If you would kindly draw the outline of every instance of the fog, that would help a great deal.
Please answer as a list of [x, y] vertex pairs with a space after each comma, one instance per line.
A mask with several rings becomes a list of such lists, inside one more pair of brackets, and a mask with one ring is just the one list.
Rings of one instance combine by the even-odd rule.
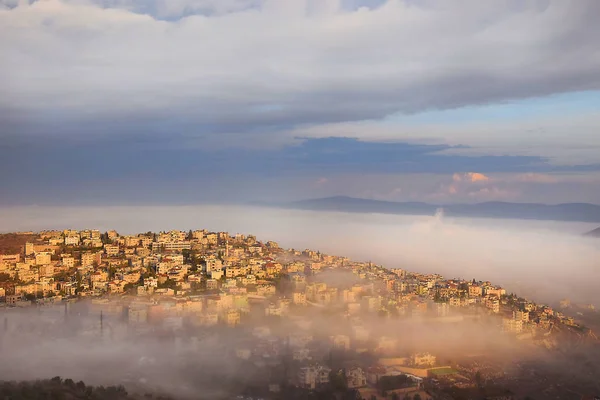
[[[320, 307], [309, 306], [295, 310], [294, 317], [279, 319], [252, 311], [238, 328], [199, 327], [184, 316], [182, 326], [175, 329], [158, 320], [140, 328], [127, 321], [126, 312], [119, 315], [104, 313], [102, 329], [99, 324], [99, 311], [84, 301], [68, 305], [68, 310], [56, 306], [4, 309], [0, 315], [5, 322], [0, 328], [0, 376], [4, 379], [40, 379], [57, 375], [98, 385], [125, 385], [130, 390], [161, 392], [182, 398], [218, 398], [247, 385], [283, 381], [281, 360], [285, 357], [286, 340], [297, 334], [310, 336], [312, 361], [324, 361], [331, 352], [330, 336], [345, 335], [355, 340], [357, 325], [368, 338], [370, 349], [386, 338], [397, 342], [391, 350], [376, 350], [376, 355], [345, 355], [347, 359], [361, 357], [363, 365], [374, 365], [376, 356], [406, 357], [417, 352], [427, 351], [437, 355], [439, 365], [448, 365], [470, 355], [485, 355], [485, 359], [507, 364], [531, 360], [538, 365], [541, 360], [567, 381], [598, 390], [594, 383], [600, 381], [595, 364], [596, 350], [579, 348], [576, 356], [563, 349], [548, 351], [528, 340], [518, 340], [501, 332], [502, 319], [481, 314], [458, 315], [456, 310], [447, 318], [420, 317], [393, 319], [368, 314], [355, 318], [347, 317], [342, 306]], [[491, 281], [530, 299], [552, 303], [566, 296], [576, 302], [600, 304], [600, 296], [595, 287], [600, 280], [600, 241], [580, 235], [594, 228], [594, 224], [536, 221], [447, 218], [443, 216], [407, 216], [304, 211], [226, 206], [187, 206], [183, 207], [13, 207], [0, 210], [1, 230], [5, 232], [73, 228], [115, 229], [123, 234], [174, 229], [204, 229], [256, 235], [261, 241], [274, 240], [284, 247], [315, 250], [410, 271], [439, 273], [445, 276]], [[360, 281], [349, 272], [325, 271], [317, 278], [331, 286], [349, 286]], [[262, 349], [248, 360], [240, 359], [234, 351], [241, 349]], [[125, 311], [133, 298], [120, 299]]]
[[439, 273], [447, 277], [462, 277], [467, 279], [488, 280], [505, 286], [508, 290], [536, 301], [553, 302], [565, 297], [577, 302], [591, 303], [600, 306], [600, 293], [595, 289], [600, 279], [600, 240], [580, 236], [585, 232], [595, 228], [595, 224], [549, 221], [446, 218], [442, 216], [411, 216], [300, 211], [251, 207], [201, 205], [197, 206], [131, 207], [12, 207], [0, 209], [1, 231], [13, 231], [73, 228], [117, 229], [121, 234], [176, 229], [204, 229], [234, 233], [255, 234], [260, 240], [275, 240], [283, 246], [301, 249], [308, 248], [335, 255], [347, 256], [358, 261], [370, 261], [392, 268], [402, 268], [410, 271]]
[[[176, 329], [167, 328], [159, 321], [144, 326], [128, 324], [124, 316], [104, 314], [101, 329], [98, 309], [84, 301], [69, 305], [68, 313], [60, 306], [44, 306], [36, 308], [6, 310], [2, 313], [3, 327], [0, 331], [0, 374], [3, 380], [36, 380], [59, 376], [96, 385], [125, 385], [130, 392], [165, 394], [181, 399], [211, 399], [226, 398], [245, 384], [257, 385], [282, 382], [283, 361], [295, 347], [310, 348], [313, 362], [326, 362], [341, 369], [348, 360], [360, 360], [365, 364], [374, 363], [377, 357], [407, 357], [416, 352], [426, 351], [436, 355], [440, 366], [485, 354], [486, 359], [501, 364], [514, 361], [545, 360], [546, 355], [528, 341], [519, 341], [501, 332], [498, 318], [482, 315], [465, 318], [459, 315], [443, 320], [413, 318], [404, 320], [383, 319], [374, 315], [348, 319], [333, 306], [329, 309], [309, 307], [292, 319], [270, 319], [256, 314], [238, 328], [184, 326]], [[358, 340], [376, 349], [379, 341], [395, 341], [391, 348], [381, 349], [367, 355], [337, 350], [333, 361], [331, 336], [346, 335], [355, 343], [357, 325], [366, 337]], [[236, 349], [263, 349], [247, 360], [236, 357]], [[305, 346], [289, 340], [294, 337], [311, 339]], [[288, 378], [293, 377], [299, 365], [291, 362]], [[551, 358], [559, 361], [564, 358], [557, 354]]]

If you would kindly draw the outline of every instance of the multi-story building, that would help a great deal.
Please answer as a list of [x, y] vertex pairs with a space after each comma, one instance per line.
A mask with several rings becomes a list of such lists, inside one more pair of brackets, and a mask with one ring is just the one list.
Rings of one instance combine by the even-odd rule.
[[322, 385], [329, 383], [329, 376], [331, 369], [325, 366], [315, 365], [315, 366], [302, 367], [298, 373], [298, 380], [299, 386], [306, 388], [315, 389], [317, 386]]
[[75, 246], [79, 245], [80, 241], [80, 237], [76, 235], [68, 235], [70, 236], [65, 236], [64, 240], [64, 244], [68, 246]]
[[118, 245], [114, 245], [106, 244], [104, 247], [105, 253], [110, 257], [115, 256], [119, 254], [119, 247]]
[[40, 252], [35, 254], [35, 264], [38, 265], [46, 265], [51, 263], [51, 258], [52, 254], [49, 252]]
[[89, 267], [94, 265], [95, 264], [100, 264], [101, 262], [101, 253], [99, 252], [87, 252], [81, 254], [81, 265], [84, 267]]
[[302, 292], [294, 292], [292, 296], [292, 298], [293, 304], [300, 305], [306, 305], [307, 301], [306, 297], [306, 293]]
[[170, 241], [168, 242], [164, 241], [159, 242], [152, 242], [152, 251], [178, 251], [187, 250], [191, 249], [191, 242], [187, 241], [182, 241], [176, 242]]

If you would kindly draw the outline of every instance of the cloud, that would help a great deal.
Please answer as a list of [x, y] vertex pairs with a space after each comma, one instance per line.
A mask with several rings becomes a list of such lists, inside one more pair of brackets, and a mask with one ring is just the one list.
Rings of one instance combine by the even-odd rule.
[[468, 172], [464, 173], [454, 173], [451, 178], [451, 182], [442, 182], [437, 190], [428, 195], [429, 198], [438, 201], [482, 201], [515, 199], [519, 193], [515, 188], [510, 188], [505, 182], [494, 179], [484, 174], [476, 172]]
[[[326, 193], [358, 195], [367, 190], [379, 197], [422, 201], [436, 191], [451, 200], [470, 199], [468, 193], [483, 187], [493, 186], [513, 192], [523, 192], [517, 187], [509, 188], [520, 183], [510, 176], [534, 171], [545, 174], [555, 169], [544, 158], [529, 156], [483, 156], [445, 155], [446, 145], [391, 142], [370, 142], [349, 138], [305, 138], [280, 148], [268, 149], [245, 149], [231, 148], [211, 149], [171, 147], [172, 139], [166, 140], [160, 136], [144, 140], [124, 138], [55, 141], [50, 138], [29, 141], [17, 140], [0, 147], [0, 180], [15, 189], [0, 194], [0, 204], [24, 203], [128, 203], [132, 201], [166, 204], [185, 203], [204, 201], [235, 201], [264, 200], [282, 192], [274, 187], [285, 187], [290, 200], [314, 196], [318, 197]], [[591, 188], [585, 198], [598, 198], [597, 180], [577, 181], [578, 189], [567, 192], [584, 194], [583, 186]], [[480, 171], [460, 176], [460, 181], [445, 171]], [[402, 182], [397, 179], [406, 173], [411, 179]], [[339, 176], [349, 176], [342, 185]], [[389, 193], [396, 188], [404, 188], [402, 192]]]
[[453, 181], [458, 182], [469, 182], [473, 183], [480, 182], [486, 182], [490, 180], [491, 179], [487, 176], [481, 173], [473, 172], [468, 172], [463, 174], [455, 173], [452, 178], [453, 178]]
[[322, 177], [318, 179], [317, 178], [316, 185], [321, 186], [326, 184], [330, 181], [327, 178], [323, 177]]
[[520, 174], [516, 175], [514, 179], [519, 182], [530, 183], [556, 183], [560, 180], [556, 177], [551, 175], [545, 174], [529, 173]]
[[176, 130], [205, 135], [209, 133], [275, 131], [303, 125], [376, 119], [398, 112], [409, 113], [600, 88], [600, 64], [594, 39], [600, 32], [593, 18], [600, 10], [600, 4], [593, 0], [578, 1], [576, 6], [562, 1], [514, 3], [460, 2], [422, 2], [391, 0], [368, 7], [349, 7], [345, 1], [277, 0], [76, 1], [47, 0], [16, 8], [14, 1], [3, 1], [9, 7], [0, 11], [0, 35], [12, 38], [0, 44], [3, 59], [0, 68], [4, 96], [0, 100], [0, 122], [15, 134], [44, 134], [55, 131], [77, 135], [119, 135], [132, 132], [158, 131], [166, 137]]

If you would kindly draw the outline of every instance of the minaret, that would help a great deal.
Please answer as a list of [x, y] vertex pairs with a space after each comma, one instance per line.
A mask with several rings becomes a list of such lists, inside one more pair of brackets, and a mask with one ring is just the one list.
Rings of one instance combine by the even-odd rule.
[[226, 239], [226, 248], [225, 257], [228, 258], [229, 256], [229, 246], [228, 239]]

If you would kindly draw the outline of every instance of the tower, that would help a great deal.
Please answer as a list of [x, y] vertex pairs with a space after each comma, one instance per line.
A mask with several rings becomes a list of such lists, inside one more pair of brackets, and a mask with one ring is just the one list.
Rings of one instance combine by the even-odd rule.
[[34, 244], [30, 242], [26, 242], [28, 243], [25, 243], [25, 256], [33, 255], [35, 252]]

